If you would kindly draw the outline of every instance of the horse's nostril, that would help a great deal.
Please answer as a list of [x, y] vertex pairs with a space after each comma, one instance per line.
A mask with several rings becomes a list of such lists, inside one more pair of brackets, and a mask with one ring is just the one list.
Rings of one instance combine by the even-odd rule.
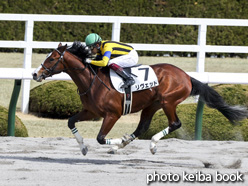
[[32, 76], [33, 74], [33, 79], [36, 80], [37, 78], [37, 73], [33, 73]]

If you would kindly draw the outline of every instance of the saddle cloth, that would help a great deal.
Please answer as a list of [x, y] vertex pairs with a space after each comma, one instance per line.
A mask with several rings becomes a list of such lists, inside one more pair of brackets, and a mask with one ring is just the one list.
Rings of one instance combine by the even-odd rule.
[[[151, 88], [159, 85], [157, 78], [157, 77], [154, 71], [150, 66], [146, 65], [139, 65], [141, 66], [128, 67], [124, 69], [130, 68], [129, 73], [131, 69], [131, 75], [134, 79], [135, 80], [135, 84], [131, 86], [131, 92], [134, 92]], [[112, 84], [117, 91], [121, 93], [125, 93], [125, 90], [121, 88], [120, 88], [124, 83], [122, 78], [118, 75], [111, 69], [110, 70], [110, 77]]]

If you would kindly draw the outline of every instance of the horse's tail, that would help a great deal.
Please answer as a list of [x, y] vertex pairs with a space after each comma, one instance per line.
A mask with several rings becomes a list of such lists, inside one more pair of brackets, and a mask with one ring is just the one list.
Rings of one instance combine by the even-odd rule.
[[213, 89], [206, 84], [203, 83], [191, 77], [192, 88], [190, 96], [191, 95], [192, 96], [196, 95], [200, 95], [201, 100], [205, 102], [210, 108], [214, 108], [221, 112], [231, 123], [235, 123], [235, 121], [239, 121], [248, 118], [248, 112], [247, 108], [240, 106], [230, 106], [227, 104], [225, 102], [221, 96]]

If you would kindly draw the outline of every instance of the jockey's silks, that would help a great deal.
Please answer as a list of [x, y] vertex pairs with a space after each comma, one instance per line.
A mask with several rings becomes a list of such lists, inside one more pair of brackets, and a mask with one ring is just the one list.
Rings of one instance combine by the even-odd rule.
[[128, 54], [132, 49], [133, 51], [133, 47], [127, 44], [126, 44], [119, 42], [104, 40], [106, 41], [101, 41], [100, 53], [97, 53], [97, 55], [96, 59], [91, 61], [91, 64], [98, 66], [107, 66], [108, 63], [110, 59], [113, 59], [120, 56]]

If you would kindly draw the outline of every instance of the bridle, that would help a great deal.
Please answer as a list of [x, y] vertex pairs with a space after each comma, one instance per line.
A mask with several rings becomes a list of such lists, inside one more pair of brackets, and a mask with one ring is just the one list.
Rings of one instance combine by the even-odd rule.
[[[65, 64], [63, 63], [64, 59], [64, 55], [66, 51], [66, 48], [63, 53], [61, 52], [57, 49], [54, 49], [59, 53], [60, 57], [56, 63], [50, 68], [45, 67], [45, 65], [41, 64], [41, 66], [49, 73], [47, 74], [42, 73], [42, 76], [45, 78], [50, 77], [55, 73], [65, 72], [66, 71], [70, 69], [71, 70], [79, 70], [84, 71], [88, 65], [93, 73], [94, 77], [89, 87], [85, 92], [81, 93], [80, 94], [79, 90], [78, 88], [77, 92], [79, 95], [80, 96], [86, 95], [90, 90], [94, 83], [96, 78], [97, 77], [102, 84], [109, 90], [111, 89], [98, 77], [98, 76], [94, 70], [89, 64], [85, 64], [85, 67], [83, 68], [66, 68]], [[54, 71], [58, 65], [59, 63], [60, 61], [63, 64], [64, 68], [63, 70]]]
[[[54, 49], [59, 53], [60, 57], [56, 63], [50, 68], [48, 68], [43, 64], [40, 65], [48, 72], [48, 74], [44, 74], [43, 72], [42, 76], [45, 78], [50, 77], [55, 73], [58, 73], [66, 71], [67, 69], [64, 63], [63, 63], [64, 59], [64, 55], [66, 51], [65, 49], [63, 53], [61, 53], [58, 49]], [[62, 63], [64, 67], [64, 68], [63, 70], [55, 71], [54, 71], [57, 66], [58, 66], [59, 62], [60, 62]]]

